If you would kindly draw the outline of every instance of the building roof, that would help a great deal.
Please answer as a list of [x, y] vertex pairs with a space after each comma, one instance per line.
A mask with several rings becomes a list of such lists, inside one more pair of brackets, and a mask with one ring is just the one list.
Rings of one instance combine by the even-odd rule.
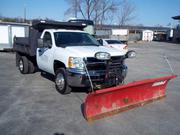
[[22, 23], [10, 22], [6, 22], [0, 21], [0, 26], [1, 24], [4, 25], [10, 25], [23, 26], [28, 26], [30, 25], [26, 23]]
[[117, 29], [123, 29], [138, 30], [151, 30], [155, 31], [153, 30], [162, 31], [166, 31], [170, 29], [169, 27], [158, 27], [144, 26], [132, 26], [128, 25], [126, 26], [112, 25], [96, 25], [96, 29], [100, 30], [104, 30]]
[[180, 15], [178, 16], [171, 17], [175, 20], [180, 20]]

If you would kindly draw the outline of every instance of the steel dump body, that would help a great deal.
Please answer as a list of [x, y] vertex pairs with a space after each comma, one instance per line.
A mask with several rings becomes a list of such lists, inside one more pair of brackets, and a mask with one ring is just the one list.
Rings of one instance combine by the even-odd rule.
[[142, 81], [138, 81], [123, 85], [115, 87], [100, 90], [90, 93], [87, 97], [84, 104], [84, 115], [87, 120], [90, 121], [98, 119], [123, 111], [133, 108], [137, 106], [141, 106], [147, 103], [151, 102], [155, 100], [160, 99], [166, 96], [166, 87], [169, 80], [175, 78], [176, 76], [174, 75], [172, 76], [168, 76], [159, 78], [143, 80]]

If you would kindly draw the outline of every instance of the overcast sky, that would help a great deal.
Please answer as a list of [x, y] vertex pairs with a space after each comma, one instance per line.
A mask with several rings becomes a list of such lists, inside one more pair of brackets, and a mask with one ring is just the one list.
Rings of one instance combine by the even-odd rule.
[[[68, 18], [64, 16], [64, 12], [68, 7], [68, 5], [65, 0], [1, 0], [0, 5], [0, 14], [1, 16], [14, 17], [23, 17], [24, 6], [25, 8], [26, 6], [27, 17], [28, 19], [39, 18], [44, 18], [46, 17], [57, 20], [67, 20]], [[142, 24], [148, 26], [154, 26], [159, 24], [160, 25], [167, 26], [170, 22], [173, 26], [178, 21], [174, 21], [171, 17], [173, 16], [180, 15], [180, 0], [131, 0], [132, 3], [136, 6], [136, 10], [135, 15], [136, 15], [136, 19], [131, 22], [131, 24]]]

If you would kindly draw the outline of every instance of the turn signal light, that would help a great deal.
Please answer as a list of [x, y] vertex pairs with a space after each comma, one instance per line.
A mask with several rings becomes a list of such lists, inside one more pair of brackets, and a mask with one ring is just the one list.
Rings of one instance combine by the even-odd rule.
[[122, 48], [126, 50], [128, 49], [128, 45], [126, 45]]

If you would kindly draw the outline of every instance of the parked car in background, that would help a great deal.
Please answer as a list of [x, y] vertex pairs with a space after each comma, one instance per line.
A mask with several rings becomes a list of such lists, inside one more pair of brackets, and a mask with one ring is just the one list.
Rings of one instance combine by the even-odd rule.
[[120, 41], [120, 40], [106, 39], [98, 39], [99, 43], [104, 46], [107, 46], [108, 47], [117, 49], [126, 53], [128, 50], [128, 45], [127, 44]]

